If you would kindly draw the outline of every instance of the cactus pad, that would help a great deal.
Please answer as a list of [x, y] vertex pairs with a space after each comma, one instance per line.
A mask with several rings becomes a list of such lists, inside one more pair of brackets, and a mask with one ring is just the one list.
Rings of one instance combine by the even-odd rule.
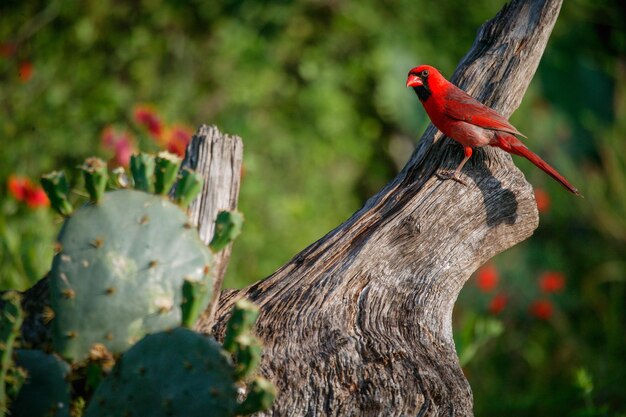
[[55, 257], [50, 275], [51, 303], [55, 316], [53, 323], [53, 339], [55, 350], [68, 359], [79, 361], [87, 357], [90, 347], [95, 343], [102, 343], [112, 353], [123, 352], [146, 334], [175, 327], [181, 323], [182, 286], [185, 280], [210, 282], [213, 260], [210, 251], [201, 241], [195, 228], [190, 227], [185, 212], [165, 198], [133, 190], [119, 190], [106, 193], [98, 205], [88, 204], [75, 211], [63, 226], [58, 238], [60, 251]]
[[16, 365], [26, 370], [27, 376], [25, 383], [11, 404], [11, 417], [69, 417], [70, 399], [70, 386], [66, 379], [70, 369], [70, 365], [57, 357], [37, 350], [16, 350]]
[[235, 239], [241, 232], [243, 221], [243, 216], [241, 213], [234, 211], [222, 211], [217, 214], [215, 225], [215, 233], [210, 244], [211, 249], [215, 252], [217, 252], [223, 249]]
[[98, 387], [85, 413], [85, 417], [95, 417], [116, 416], [139, 417], [147, 416], [158, 417], [172, 416], [201, 417], [210, 416], [217, 417], [234, 416], [238, 405], [236, 400], [237, 394], [233, 369], [228, 359], [215, 341], [185, 328], [178, 328], [171, 331], [162, 332], [147, 336], [124, 354], [111, 373]]

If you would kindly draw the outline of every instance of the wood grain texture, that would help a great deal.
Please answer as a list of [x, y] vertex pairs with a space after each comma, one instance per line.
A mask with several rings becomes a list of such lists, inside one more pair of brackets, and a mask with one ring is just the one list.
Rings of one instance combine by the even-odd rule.
[[[240, 137], [221, 133], [216, 126], [202, 125], [193, 137], [187, 149], [181, 169], [189, 168], [201, 174], [204, 179], [203, 189], [199, 196], [189, 207], [188, 214], [192, 223], [198, 227], [200, 237], [208, 245], [214, 234], [215, 220], [219, 212], [225, 210], [231, 211], [236, 209], [239, 195], [243, 154], [243, 143]], [[230, 244], [216, 255], [216, 278], [213, 283], [213, 297], [202, 317], [204, 323], [212, 323], [227, 266], [231, 253], [232, 244]]]
[[[452, 336], [451, 318], [456, 297], [471, 273], [491, 257], [529, 237], [539, 222], [532, 189], [506, 152], [491, 148], [478, 150], [463, 170], [469, 186], [436, 178], [435, 171], [457, 167], [463, 150], [451, 140], [436, 140], [442, 136], [430, 125], [405, 168], [351, 218], [300, 253], [270, 277], [243, 290], [222, 292], [216, 324], [200, 322], [198, 329], [221, 337], [233, 302], [245, 296], [262, 307], [256, 331], [265, 343], [261, 372], [278, 386], [280, 393], [273, 409], [263, 415], [284, 416], [472, 416], [472, 393], [459, 365]], [[472, 47], [460, 64], [451, 80], [508, 117], [519, 104], [536, 69], [561, 6], [561, 0], [516, 0], [505, 6], [496, 17], [482, 26]]]

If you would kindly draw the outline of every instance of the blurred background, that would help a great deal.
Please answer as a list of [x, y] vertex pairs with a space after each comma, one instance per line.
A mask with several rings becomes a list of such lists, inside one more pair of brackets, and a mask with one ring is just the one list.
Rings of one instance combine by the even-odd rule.
[[[236, 242], [225, 285], [238, 288], [266, 276], [348, 217], [402, 168], [428, 122], [413, 92], [404, 87], [407, 71], [421, 62], [437, 66], [448, 78], [472, 43], [479, 26], [504, 6], [501, 0], [431, 2], [424, 0], [351, 1], [330, 0], [276, 1], [262, 5], [259, 1], [149, 0], [136, 1], [1, 0], [0, 9], [0, 289], [29, 287], [49, 270], [54, 238], [61, 224], [38, 187], [38, 176], [62, 167], [74, 183], [82, 181], [73, 168], [87, 156], [98, 155], [114, 165], [126, 165], [132, 151], [166, 149], [181, 153], [199, 123], [215, 124], [224, 132], [240, 135], [245, 143], [243, 178], [239, 205], [246, 218], [244, 233]], [[585, 199], [574, 198], [544, 173], [519, 158], [515, 159], [535, 188], [541, 220], [533, 237], [493, 259], [473, 276], [460, 296], [454, 317], [457, 348], [474, 393], [476, 416], [626, 416], [626, 59], [626, 4], [619, 0], [567, 0], [564, 5], [540, 67], [512, 123], [529, 137], [527, 143], [583, 192]]]

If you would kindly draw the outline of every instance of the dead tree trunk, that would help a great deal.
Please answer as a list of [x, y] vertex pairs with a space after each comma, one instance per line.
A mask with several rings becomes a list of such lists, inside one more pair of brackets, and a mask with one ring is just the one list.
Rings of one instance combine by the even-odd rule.
[[[221, 133], [216, 126], [210, 126], [202, 125], [189, 144], [181, 169], [189, 168], [200, 173], [204, 179], [202, 194], [189, 206], [189, 214], [192, 223], [198, 227], [200, 236], [204, 243], [209, 244], [214, 234], [215, 220], [219, 212], [225, 210], [235, 210], [237, 206], [240, 185], [243, 156], [243, 144], [241, 138]], [[232, 244], [230, 244], [216, 255], [216, 277], [213, 283], [213, 296], [202, 318], [207, 321], [212, 321], [217, 307], [217, 303], [227, 266], [231, 253]]]
[[[301, 252], [272, 276], [243, 290], [224, 292], [220, 301], [216, 325], [205, 319], [197, 328], [221, 336], [230, 307], [238, 298], [247, 297], [262, 307], [256, 330], [265, 343], [262, 373], [278, 386], [280, 394], [269, 416], [472, 416], [472, 393], [459, 365], [452, 336], [451, 320], [454, 303], [463, 285], [473, 271], [494, 255], [529, 237], [539, 222], [532, 189], [506, 153], [495, 149], [478, 150], [463, 172], [469, 177], [468, 186], [438, 179], [434, 174], [438, 169], [456, 167], [463, 155], [459, 146], [448, 140], [435, 141], [440, 134], [431, 126], [425, 133], [405, 169], [347, 221]], [[453, 81], [477, 98], [508, 116], [519, 104], [536, 69], [561, 6], [561, 0], [514, 0], [503, 8], [495, 18], [482, 26], [472, 47], [455, 72]]]

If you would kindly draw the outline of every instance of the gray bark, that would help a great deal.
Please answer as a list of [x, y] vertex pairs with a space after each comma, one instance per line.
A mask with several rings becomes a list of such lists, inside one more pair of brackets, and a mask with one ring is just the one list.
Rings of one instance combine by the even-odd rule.
[[[202, 125], [194, 136], [188, 147], [181, 169], [189, 168], [202, 174], [204, 181], [203, 189], [200, 195], [189, 207], [189, 214], [192, 224], [197, 225], [201, 239], [208, 245], [213, 237], [216, 216], [221, 211], [226, 210], [231, 211], [237, 208], [240, 185], [243, 156], [243, 141], [238, 137], [221, 133], [216, 126], [210, 126]], [[216, 278], [213, 284], [213, 297], [203, 315], [203, 322], [208, 323], [212, 322], [215, 312], [226, 269], [231, 253], [232, 244], [230, 244], [216, 255]]]
[[[471, 391], [459, 365], [452, 336], [452, 310], [460, 290], [473, 271], [490, 258], [530, 236], [539, 223], [532, 189], [506, 153], [494, 148], [478, 150], [463, 170], [468, 187], [453, 181], [441, 181], [435, 174], [438, 170], [456, 167], [463, 156], [460, 147], [439, 134], [431, 125], [425, 133], [404, 170], [348, 220], [310, 246], [268, 278], [240, 291], [225, 291], [221, 297], [215, 327], [208, 321], [199, 322], [198, 329], [221, 338], [231, 305], [244, 296], [259, 304], [261, 311], [256, 330], [265, 345], [261, 373], [276, 384], [280, 392], [273, 409], [264, 415], [278, 416], [471, 416], [473, 401]], [[474, 96], [507, 116], [519, 105], [536, 69], [560, 9], [561, 0], [514, 0], [480, 28], [473, 46], [461, 62], [451, 80]]]

